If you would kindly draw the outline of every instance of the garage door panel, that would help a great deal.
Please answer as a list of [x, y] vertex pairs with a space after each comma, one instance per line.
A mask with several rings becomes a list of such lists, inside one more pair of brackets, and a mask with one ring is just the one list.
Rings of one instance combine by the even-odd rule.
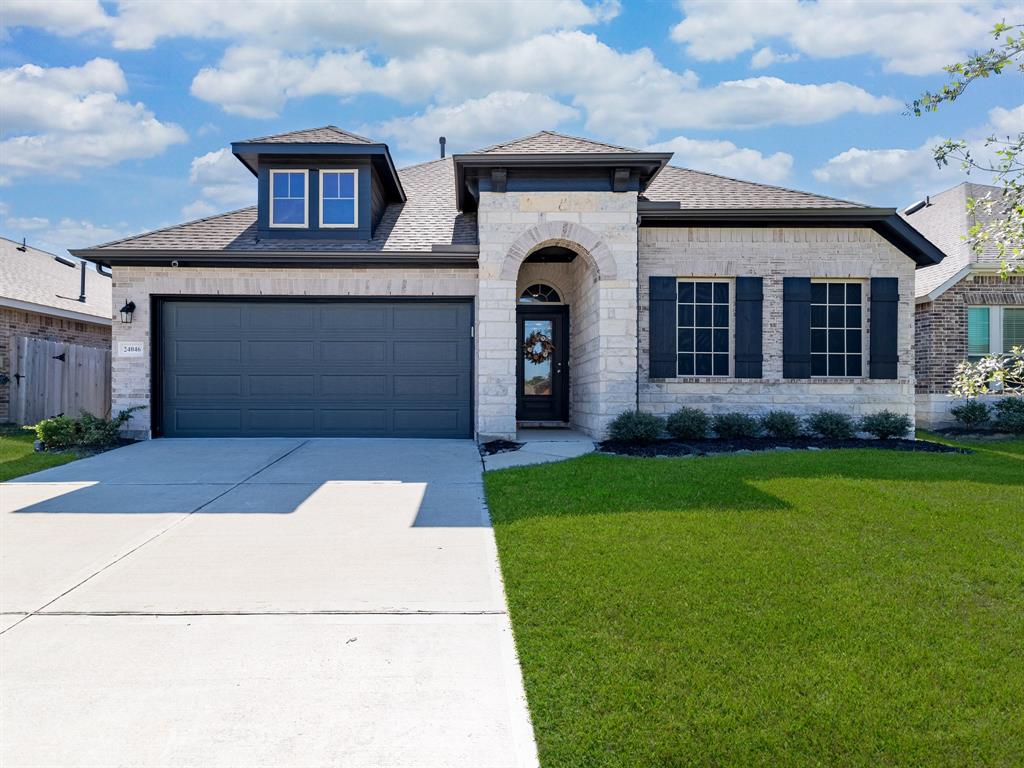
[[471, 437], [472, 362], [470, 302], [391, 301], [294, 301], [274, 302], [165, 302], [162, 313], [163, 429], [168, 436], [365, 436]]

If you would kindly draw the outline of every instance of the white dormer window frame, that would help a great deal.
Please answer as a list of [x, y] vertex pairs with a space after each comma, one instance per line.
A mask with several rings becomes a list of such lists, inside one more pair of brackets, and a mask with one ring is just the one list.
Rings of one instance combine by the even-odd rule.
[[[355, 229], [359, 227], [359, 169], [347, 169], [325, 168], [319, 171], [320, 177], [319, 182], [319, 225], [321, 229]], [[344, 174], [352, 176], [353, 196], [353, 223], [329, 223], [325, 221], [324, 214], [325, 188], [324, 179], [325, 174]], [[339, 197], [330, 199], [349, 199]]]
[[[309, 186], [309, 172], [305, 169], [283, 169], [271, 169], [269, 173], [269, 227], [276, 229], [285, 229], [289, 228], [302, 229], [308, 228], [309, 204], [308, 200]], [[275, 188], [275, 176], [281, 174], [303, 174], [303, 204], [302, 208], [303, 218], [302, 223], [275, 223], [274, 214]], [[296, 199], [294, 198], [281, 198], [285, 199]]]

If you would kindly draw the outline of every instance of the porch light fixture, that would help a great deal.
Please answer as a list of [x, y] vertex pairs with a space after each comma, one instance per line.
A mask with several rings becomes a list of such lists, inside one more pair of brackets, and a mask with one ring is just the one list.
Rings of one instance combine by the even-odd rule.
[[127, 299], [125, 305], [120, 310], [121, 323], [129, 324], [132, 322], [133, 316], [136, 306], [134, 302]]

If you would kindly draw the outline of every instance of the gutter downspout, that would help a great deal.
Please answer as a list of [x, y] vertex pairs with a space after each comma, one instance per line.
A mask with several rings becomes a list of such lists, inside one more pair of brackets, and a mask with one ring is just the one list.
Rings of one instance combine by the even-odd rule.
[[636, 222], [637, 236], [637, 265], [636, 294], [636, 349], [635, 386], [635, 410], [640, 411], [640, 298], [640, 272], [639, 268], [640, 260], [640, 228], [641, 218], [638, 212]]

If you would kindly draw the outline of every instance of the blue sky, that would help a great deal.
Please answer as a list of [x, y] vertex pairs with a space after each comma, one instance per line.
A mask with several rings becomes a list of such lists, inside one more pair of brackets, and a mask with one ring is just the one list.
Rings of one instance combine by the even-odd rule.
[[0, 45], [0, 234], [59, 252], [251, 204], [256, 184], [225, 148], [234, 140], [331, 123], [388, 142], [400, 166], [437, 156], [436, 136], [444, 134], [453, 153], [548, 128], [632, 146], [672, 149], [679, 165], [886, 206], [902, 206], [961, 181], [959, 169], [936, 170], [928, 149], [941, 136], [965, 137], [977, 143], [990, 133], [1024, 131], [1024, 93], [1014, 73], [976, 84], [954, 107], [919, 119], [902, 115], [904, 102], [943, 81], [942, 65], [990, 44], [989, 30], [997, 20], [1024, 21], [1019, 3], [919, 2], [652, 2], [561, 0], [512, 3], [381, 2], [177, 3], [5, 0]]

